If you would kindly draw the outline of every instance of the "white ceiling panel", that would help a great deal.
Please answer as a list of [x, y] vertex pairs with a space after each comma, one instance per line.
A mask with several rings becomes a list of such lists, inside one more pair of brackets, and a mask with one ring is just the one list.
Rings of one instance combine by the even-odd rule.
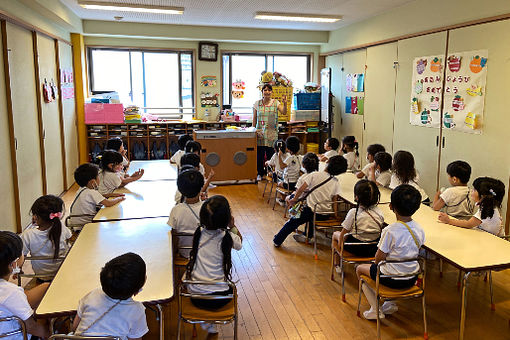
[[[115, 21], [114, 16], [122, 16], [124, 22], [163, 23], [172, 24], [259, 28], [273, 28], [307, 30], [333, 30], [382, 13], [415, 0], [280, 0], [276, 1], [264, 0], [251, 1], [247, 0], [94, 0], [109, 4], [124, 3], [145, 5], [174, 6], [185, 8], [183, 15], [174, 15], [115, 11], [87, 10], [78, 5], [78, 0], [60, 0], [82, 19], [93, 20]], [[255, 12], [284, 12], [308, 14], [340, 15], [344, 18], [338, 22], [329, 24], [321, 23], [306, 23], [258, 20], [253, 19]]]

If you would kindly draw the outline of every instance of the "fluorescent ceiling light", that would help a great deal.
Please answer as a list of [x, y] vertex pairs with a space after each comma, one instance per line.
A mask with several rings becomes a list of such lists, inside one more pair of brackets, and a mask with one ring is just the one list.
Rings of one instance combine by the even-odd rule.
[[140, 5], [120, 3], [110, 3], [94, 1], [79, 1], [80, 6], [86, 9], [90, 9], [105, 10], [113, 11], [136, 12], [154, 13], [167, 14], [183, 14], [185, 8], [181, 7], [162, 6], [144, 5]]
[[264, 20], [287, 21], [309, 22], [313, 22], [330, 23], [336, 22], [342, 19], [342, 16], [320, 15], [303, 14], [291, 13], [285, 13], [263, 12], [257, 12], [254, 18], [257, 19]]

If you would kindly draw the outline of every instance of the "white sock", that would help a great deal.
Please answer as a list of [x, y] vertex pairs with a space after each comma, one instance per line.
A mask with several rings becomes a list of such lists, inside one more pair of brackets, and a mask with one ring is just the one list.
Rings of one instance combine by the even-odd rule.
[[375, 311], [376, 309], [376, 296], [374, 291], [369, 287], [365, 284], [363, 284], [362, 287], [363, 292], [367, 299], [371, 307], [371, 309]]

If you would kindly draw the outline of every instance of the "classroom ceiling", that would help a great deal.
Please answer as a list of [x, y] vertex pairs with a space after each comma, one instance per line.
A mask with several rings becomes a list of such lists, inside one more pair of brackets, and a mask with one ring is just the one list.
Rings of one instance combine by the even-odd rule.
[[[185, 8], [183, 15], [176, 15], [90, 10], [85, 9], [78, 5], [78, 0], [60, 0], [82, 19], [91, 20], [115, 21], [114, 16], [122, 16], [124, 22], [160, 23], [173, 24], [256, 28], [310, 30], [322, 30], [330, 31], [382, 13], [404, 4], [416, 0], [277, 0], [142, 0], [95, 0], [107, 3], [123, 3], [147, 5], [174, 6]], [[258, 20], [253, 18], [255, 12], [284, 12], [308, 14], [340, 15], [344, 18], [338, 22], [329, 24], [321, 23], [302, 23]]]

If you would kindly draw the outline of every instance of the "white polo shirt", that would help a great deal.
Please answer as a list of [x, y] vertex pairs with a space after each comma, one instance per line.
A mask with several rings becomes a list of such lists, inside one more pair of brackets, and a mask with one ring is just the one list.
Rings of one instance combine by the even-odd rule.
[[359, 207], [356, 219], [356, 207], [349, 210], [342, 224], [343, 228], [357, 239], [361, 241], [371, 241], [376, 240], [380, 236], [384, 220], [384, 216], [380, 209], [376, 206], [375, 206], [368, 209], [368, 214], [366, 209]]
[[200, 209], [201, 209], [203, 202], [199, 201], [196, 203], [191, 204], [183, 203], [179, 203], [172, 208], [167, 224], [176, 230], [176, 232], [181, 233], [189, 234], [189, 236], [177, 236], [178, 240], [179, 254], [188, 259], [191, 249], [179, 249], [182, 247], [191, 247], [194, 233], [199, 224]]
[[75, 225], [84, 225], [91, 222], [93, 217], [97, 212], [97, 206], [106, 198], [97, 190], [91, 189], [86, 187], [82, 187], [77, 192], [75, 200], [71, 206], [70, 211], [70, 215], [92, 215], [89, 217], [85, 216], [81, 217], [74, 217], [70, 219], [70, 222]]
[[[25, 321], [33, 315], [33, 311], [28, 302], [24, 289], [10, 282], [0, 279], [0, 318], [3, 318], [11, 316], [16, 316]], [[20, 329], [16, 321], [11, 321], [9, 322], [0, 322], [0, 333], [4, 333]], [[15, 340], [20, 340], [24, 339], [22, 334], [7, 337], [2, 339]]]
[[102, 195], [109, 194], [111, 193], [121, 185], [122, 181], [122, 180], [119, 173], [107, 171], [101, 171], [100, 176], [99, 174], [100, 181], [99, 185], [98, 190]]

